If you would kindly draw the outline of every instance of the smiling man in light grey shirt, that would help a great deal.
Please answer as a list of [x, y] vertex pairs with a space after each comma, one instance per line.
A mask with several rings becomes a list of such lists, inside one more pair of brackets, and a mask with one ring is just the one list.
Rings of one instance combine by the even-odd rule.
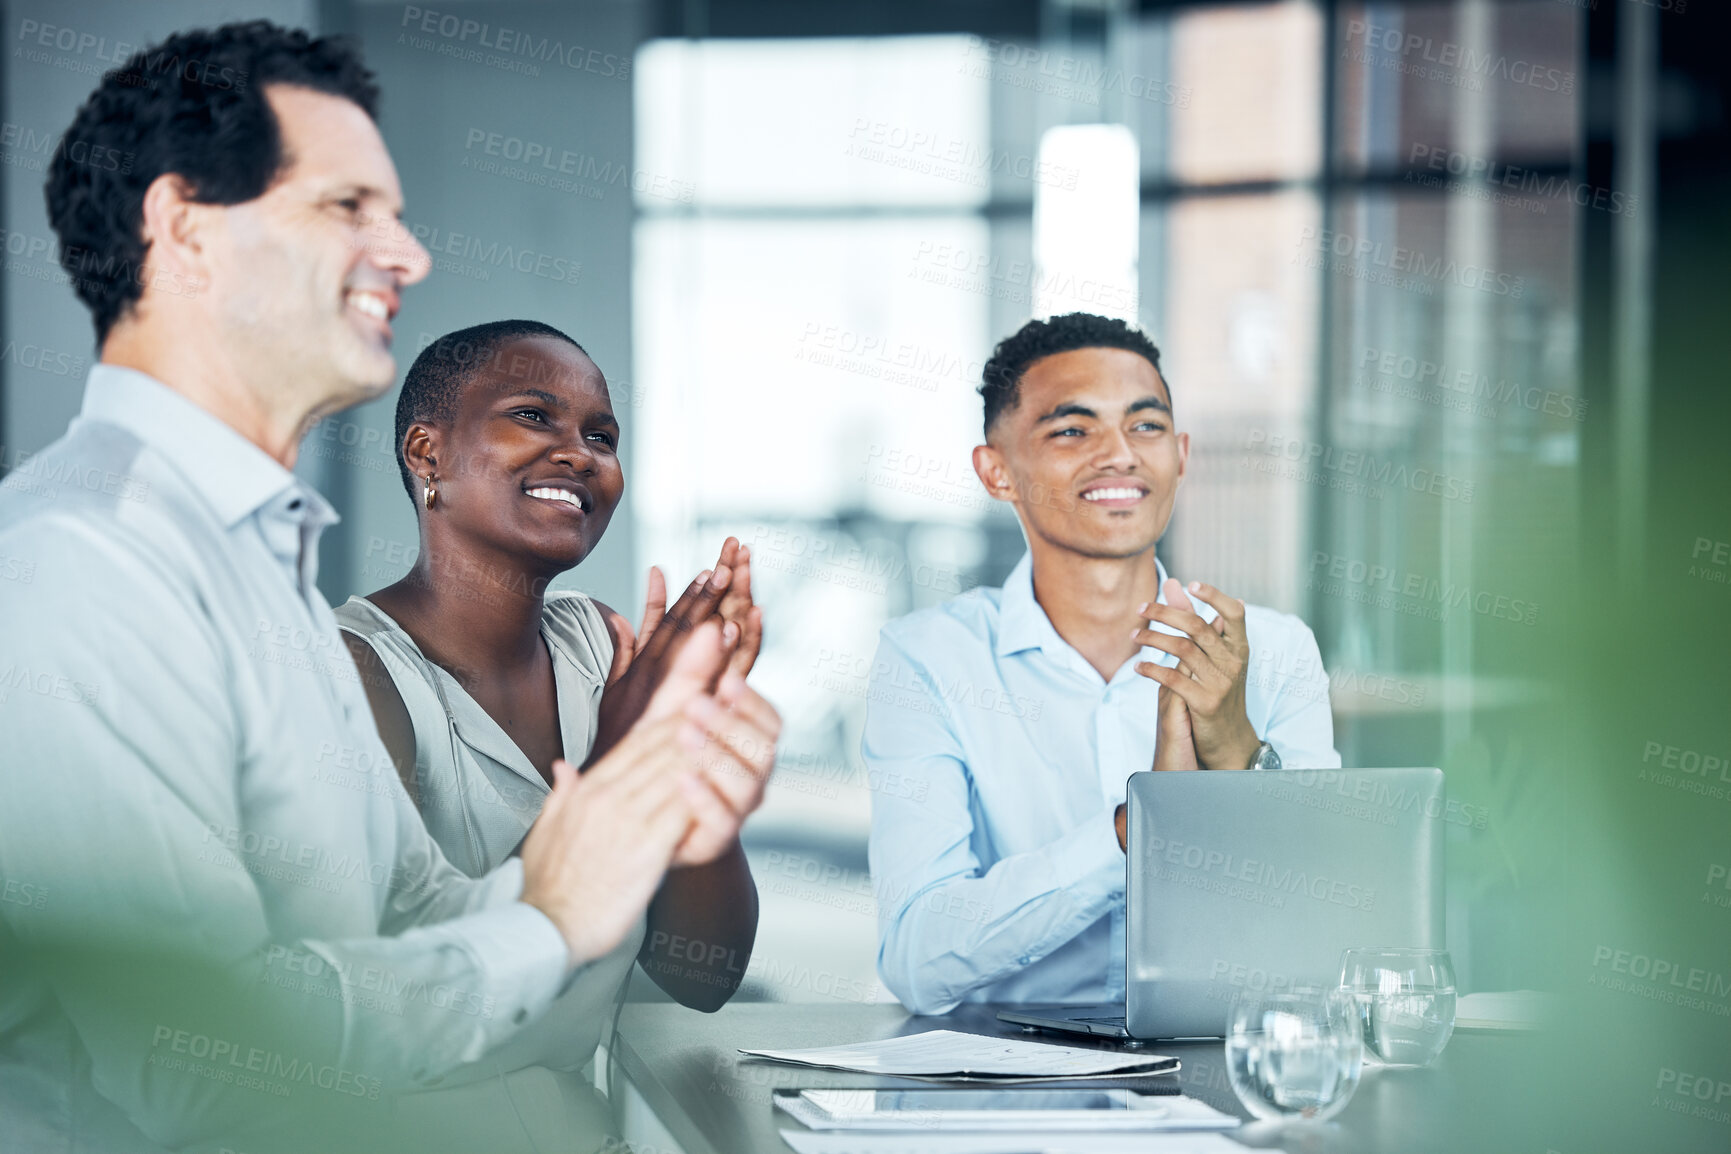
[[[0, 917], [23, 946], [82, 953], [81, 936], [147, 954], [214, 951], [244, 958], [266, 937], [299, 930], [293, 952], [264, 953], [251, 980], [339, 1034], [348, 1016], [376, 1019], [370, 1000], [409, 1007], [385, 1031], [363, 1027], [332, 1048], [234, 1036], [195, 1007], [151, 1009], [94, 982], [61, 982], [53, 971], [0, 983], [0, 1019], [21, 1010], [42, 1024], [5, 1034], [5, 1113], [55, 1099], [69, 1123], [117, 1122], [114, 1109], [163, 1126], [151, 1136], [169, 1145], [245, 1123], [221, 1112], [188, 1117], [160, 1094], [219, 1089], [241, 1074], [290, 1088], [285, 1101], [352, 1089], [362, 1101], [405, 1082], [427, 1084], [456, 1063], [476, 1058], [548, 1006], [567, 975], [566, 947], [551, 920], [517, 899], [521, 863], [469, 885], [438, 855], [372, 731], [371, 713], [314, 580], [317, 534], [335, 518], [326, 501], [215, 417], [142, 373], [98, 364], [70, 434], [0, 484], [0, 552], [32, 558], [33, 580], [0, 600], [0, 697], [6, 804], [0, 810], [0, 866], [7, 881], [32, 886], [31, 905], [9, 904]], [[90, 1079], [71, 1082], [48, 1056], [76, 1052], [81, 1034], [94, 1064]]]
[[[766, 775], [776, 735], [704, 694], [725, 659], [716, 627], [698, 628], [641, 723], [579, 779], [565, 762], [519, 860], [472, 881], [445, 862], [399, 782], [315, 576], [318, 539], [335, 512], [289, 470], [311, 420], [384, 391], [394, 377], [389, 328], [401, 288], [426, 276], [428, 256], [402, 228], [396, 174], [374, 124], [371, 78], [345, 48], [259, 23], [174, 36], [106, 77], [67, 135], [138, 156], [130, 174], [79, 169], [58, 149], [47, 192], [65, 263], [95, 319], [102, 355], [70, 431], [0, 483], [0, 575], [0, 656], [0, 1149], [26, 1151], [198, 1149], [474, 1149], [401, 1103], [402, 1095], [472, 1078], [472, 1063], [522, 1038], [581, 969], [622, 942], [684, 846], [730, 841], [739, 815], [716, 810], [702, 774]], [[208, 76], [246, 76], [247, 93], [152, 76], [153, 60], [201, 60]], [[697, 758], [690, 723], [761, 756]], [[542, 1143], [519, 1114], [482, 1147], [517, 1150]], [[598, 1135], [563, 1131], [558, 1149]]]

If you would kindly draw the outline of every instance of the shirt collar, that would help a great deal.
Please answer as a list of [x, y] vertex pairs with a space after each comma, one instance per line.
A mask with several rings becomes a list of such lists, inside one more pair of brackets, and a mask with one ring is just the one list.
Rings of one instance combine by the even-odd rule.
[[[1041, 649], [1053, 656], [1075, 651], [1058, 633], [1034, 595], [1031, 552], [1027, 552], [1012, 570], [1002, 587], [996, 651], [1001, 656], [1029, 649]], [[1156, 557], [1158, 602], [1165, 603], [1163, 587], [1168, 573]]]
[[288, 508], [296, 497], [303, 499], [306, 520], [319, 528], [338, 519], [326, 501], [287, 469], [219, 418], [148, 374], [100, 362], [90, 370], [81, 411], [82, 418], [109, 423], [128, 430], [165, 456], [212, 508], [225, 528], [231, 528], [291, 488], [300, 490], [281, 504]]

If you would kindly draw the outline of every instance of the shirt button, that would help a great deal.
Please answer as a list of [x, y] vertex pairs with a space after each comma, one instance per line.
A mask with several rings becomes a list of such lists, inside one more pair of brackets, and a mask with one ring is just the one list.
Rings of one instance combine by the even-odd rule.
[[302, 508], [303, 502], [301, 498], [296, 498], [289, 503], [288, 508], [291, 511], [298, 511]]
[[526, 1008], [519, 1008], [513, 1016], [512, 1020], [514, 1024], [520, 1025], [525, 1022], [528, 1016]]
[[1025, 966], [1032, 964], [1033, 959], [1029, 955], [1024, 955], [1018, 958], [1018, 964]]

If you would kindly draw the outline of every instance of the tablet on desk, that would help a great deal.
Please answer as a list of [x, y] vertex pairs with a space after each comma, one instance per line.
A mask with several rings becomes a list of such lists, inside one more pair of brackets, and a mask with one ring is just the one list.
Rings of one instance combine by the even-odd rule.
[[1171, 1129], [1219, 1129], [1237, 1125], [1237, 1119], [1219, 1113], [1201, 1103], [1175, 1095], [1146, 1093], [1120, 1088], [1084, 1089], [993, 1088], [960, 1090], [934, 1089], [812, 1089], [776, 1092], [775, 1106], [810, 1128], [820, 1130], [880, 1130], [1065, 1131]]

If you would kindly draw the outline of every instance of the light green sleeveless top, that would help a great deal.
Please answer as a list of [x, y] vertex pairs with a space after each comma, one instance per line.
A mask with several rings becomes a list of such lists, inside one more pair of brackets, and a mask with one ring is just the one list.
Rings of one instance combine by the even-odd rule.
[[[471, 876], [481, 876], [501, 864], [520, 843], [539, 812], [549, 787], [515, 743], [449, 672], [427, 660], [411, 637], [387, 614], [365, 598], [352, 597], [334, 612], [341, 628], [366, 640], [390, 673], [414, 726], [416, 763], [410, 789], [428, 829], [452, 864]], [[593, 745], [597, 712], [614, 647], [601, 613], [586, 595], [562, 592], [546, 597], [541, 632], [552, 657], [563, 748], [567, 760], [580, 766]]]
[[[522, 751], [450, 673], [428, 660], [411, 637], [390, 617], [366, 598], [352, 597], [334, 612], [341, 628], [367, 642], [391, 676], [411, 720], [416, 744], [412, 792], [429, 831], [454, 866], [476, 877], [502, 864], [524, 839], [550, 789]], [[618, 949], [581, 969], [546, 1014], [498, 1050], [447, 1079], [454, 1088], [404, 1097], [401, 1108], [411, 1109], [422, 1124], [436, 1120], [451, 1135], [468, 1135], [486, 1147], [513, 1148], [512, 1138], [533, 1141], [529, 1148], [562, 1149], [577, 1134], [594, 1135], [606, 1122], [606, 1108], [580, 1073], [608, 1029], [645, 932], [642, 918]], [[598, 708], [613, 653], [612, 638], [594, 601], [581, 593], [549, 594], [544, 605], [542, 632], [552, 658], [564, 755], [574, 765], [582, 764], [593, 746]], [[540, 1142], [546, 1134], [563, 1134], [563, 1141], [547, 1147]]]

